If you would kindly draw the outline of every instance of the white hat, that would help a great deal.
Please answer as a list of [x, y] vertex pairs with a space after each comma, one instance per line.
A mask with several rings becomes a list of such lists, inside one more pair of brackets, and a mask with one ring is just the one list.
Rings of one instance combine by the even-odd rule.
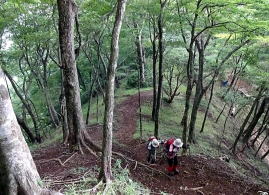
[[179, 148], [183, 146], [183, 144], [181, 140], [182, 139], [177, 138], [179, 139], [175, 139], [173, 143], [173, 145]]
[[157, 139], [153, 139], [152, 142], [152, 146], [156, 148], [157, 147], [159, 146], [159, 143]]

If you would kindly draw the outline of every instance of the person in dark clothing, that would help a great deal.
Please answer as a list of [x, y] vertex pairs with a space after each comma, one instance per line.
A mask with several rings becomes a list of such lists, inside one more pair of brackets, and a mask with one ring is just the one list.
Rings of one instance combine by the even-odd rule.
[[159, 141], [153, 136], [149, 138], [147, 146], [148, 151], [148, 155], [147, 159], [148, 163], [153, 164], [156, 162], [156, 148], [159, 147]]

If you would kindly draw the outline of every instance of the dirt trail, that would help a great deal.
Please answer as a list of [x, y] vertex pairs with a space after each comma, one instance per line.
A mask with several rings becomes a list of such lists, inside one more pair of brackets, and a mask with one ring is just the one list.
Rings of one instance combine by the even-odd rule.
[[[169, 178], [156, 172], [152, 172], [133, 163], [123, 160], [124, 165], [130, 169], [131, 175], [136, 181], [140, 182], [147, 187], [151, 189], [153, 195], [162, 192], [173, 194], [210, 194], [214, 195], [221, 194], [231, 195], [240, 194], [256, 194], [261, 188], [250, 181], [245, 181], [235, 173], [232, 169], [228, 167], [226, 163], [210, 157], [200, 156], [179, 156], [180, 166], [180, 174], [176, 176]], [[42, 178], [49, 178], [54, 180], [67, 181], [78, 178], [85, 173], [78, 173], [74, 170], [81, 168], [88, 169], [100, 163], [98, 159], [89, 154], [84, 155], [76, 154], [66, 163], [64, 167], [56, 160], [51, 160], [57, 158], [63, 162], [73, 155], [68, 153], [66, 148], [58, 144], [45, 148], [35, 152], [34, 157], [37, 167]], [[113, 150], [124, 154], [129, 157], [141, 162], [145, 163], [147, 153], [146, 148], [146, 144], [133, 139], [133, 135], [136, 129], [137, 114], [138, 106], [138, 95], [132, 95], [116, 106], [115, 113], [115, 130], [114, 135], [116, 139], [113, 146]], [[92, 137], [97, 143], [101, 143], [102, 133], [102, 126], [97, 125], [93, 126], [89, 126], [89, 131]], [[141, 93], [141, 102], [151, 101], [152, 92], [148, 91]], [[165, 163], [154, 165], [156, 169], [165, 172], [166, 164]], [[53, 188], [58, 189], [62, 188], [62, 185], [54, 185]], [[199, 187], [199, 190], [194, 191], [186, 189]]]

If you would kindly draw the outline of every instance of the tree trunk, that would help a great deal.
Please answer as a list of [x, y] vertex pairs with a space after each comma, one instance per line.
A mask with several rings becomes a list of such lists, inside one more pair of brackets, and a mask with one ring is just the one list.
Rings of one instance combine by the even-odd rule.
[[58, 127], [60, 123], [59, 119], [58, 114], [55, 109], [52, 103], [51, 99], [47, 90], [47, 88], [43, 88], [43, 90], [45, 98], [47, 105], [48, 111], [52, 122], [55, 128], [57, 128]]
[[[141, 29], [139, 33], [136, 37], [135, 46], [136, 44], [137, 54], [137, 61], [139, 65], [140, 77], [140, 78], [142, 85], [144, 84], [145, 80], [145, 54], [143, 45], [142, 40], [142, 32]], [[138, 28], [137, 26], [138, 26], [135, 22], [135, 28]], [[140, 29], [136, 29], [138, 30]]]
[[269, 101], [269, 97], [265, 97], [263, 100], [257, 113], [254, 117], [251, 122], [247, 128], [245, 132], [245, 134], [243, 138], [243, 143], [245, 143], [246, 144], [250, 138], [253, 131], [261, 116], [264, 112], [266, 108], [268, 105]]
[[110, 183], [112, 179], [111, 161], [112, 151], [112, 138], [113, 120], [114, 98], [115, 80], [115, 76], [118, 58], [119, 52], [119, 38], [123, 19], [127, 0], [118, 0], [115, 20], [112, 34], [111, 47], [111, 51], [108, 68], [107, 73], [106, 93], [105, 100], [105, 104], [104, 123], [103, 130], [102, 159], [100, 174], [100, 178], [106, 183]]
[[[187, 66], [187, 86], [185, 98], [185, 106], [183, 116], [181, 122], [182, 127], [183, 125], [183, 129], [182, 136], [183, 142], [186, 146], [187, 142], [188, 124], [188, 116], [190, 105], [190, 100], [192, 93], [192, 69], [191, 71], [193, 64], [193, 43], [191, 43], [189, 48], [191, 48], [191, 50], [189, 50], [189, 54]], [[185, 151], [182, 152], [185, 153]]]
[[35, 137], [31, 131], [31, 130], [28, 126], [24, 121], [24, 120], [20, 118], [20, 117], [16, 115], [16, 119], [17, 119], [19, 125], [23, 128], [31, 143], [34, 143], [36, 139], [35, 138]]
[[31, 107], [21, 94], [18, 89], [11, 75], [5, 70], [3, 70], [5, 74], [8, 78], [15, 92], [20, 99], [23, 104], [28, 112], [32, 120], [34, 126], [35, 132], [35, 137], [37, 142], [40, 143], [41, 143], [41, 138], [38, 126], [38, 123], [35, 115]]
[[[93, 74], [91, 74], [92, 80], [91, 78], [91, 83], [89, 95], [88, 100], [88, 106], [86, 120], [86, 124], [88, 125], [90, 121], [90, 114], [91, 102], [93, 91], [93, 87], [95, 83], [97, 76], [96, 74], [94, 78], [93, 79]], [[97, 95], [98, 97], [98, 94]]]
[[6, 195], [40, 195], [45, 194], [45, 190], [49, 194], [54, 194], [41, 188], [39, 184], [41, 180], [33, 160], [29, 149], [26, 143], [22, 134], [19, 126], [14, 112], [12, 106], [8, 93], [7, 88], [2, 70], [0, 70], [0, 111], [1, 115], [0, 124], [0, 187], [1, 194]]
[[245, 127], [247, 124], [253, 112], [256, 105], [259, 101], [261, 97], [261, 90], [260, 90], [258, 95], [254, 101], [250, 110], [243, 123], [240, 128], [239, 132], [231, 149], [232, 149], [232, 153], [235, 154], [236, 150], [236, 147], [241, 137], [242, 136], [245, 129]]
[[158, 88], [156, 100], [155, 120], [154, 136], [157, 138], [159, 137], [159, 115], [161, 103], [162, 90], [163, 76], [163, 37], [163, 10], [165, 5], [165, 1], [163, 4], [162, 0], [160, 0], [161, 7], [160, 14], [158, 20], [158, 41], [159, 59], [159, 73], [158, 84]]
[[211, 105], [212, 97], [213, 99], [214, 88], [215, 82], [213, 81], [211, 89], [209, 101], [207, 105], [206, 111], [204, 117], [202, 125], [200, 132], [201, 134], [203, 132], [207, 117], [210, 105]]
[[74, 24], [75, 18], [77, 11], [77, 6], [73, 0], [57, 0], [58, 9], [59, 15], [59, 36], [61, 56], [61, 66], [63, 70], [64, 82], [64, 90], [66, 101], [66, 106], [68, 125], [69, 133], [68, 142], [71, 150], [72, 150], [78, 147], [81, 153], [83, 153], [82, 146], [83, 146], [88, 150], [93, 153], [93, 152], [87, 145], [88, 142], [95, 151], [99, 151], [101, 149], [93, 143], [86, 131], [81, 107], [80, 90], [79, 86], [78, 75], [76, 65], [74, 47]]
[[152, 112], [152, 120], [155, 121], [156, 111], [157, 88], [157, 80], [156, 76], [157, 72], [157, 64], [158, 52], [156, 46], [156, 30], [155, 23], [153, 20], [153, 28], [154, 32], [153, 32], [152, 45], [153, 52], [152, 57], [153, 62], [152, 66], [153, 65], [152, 69], [153, 69], [152, 81], [153, 87], [153, 95]]
[[269, 153], [269, 148], [268, 151], [261, 157], [262, 161]]
[[195, 126], [198, 110], [204, 93], [207, 89], [204, 90], [203, 87], [203, 82], [204, 64], [204, 58], [205, 60], [204, 52], [206, 47], [202, 37], [201, 37], [199, 41], [197, 39], [196, 42], [196, 46], [198, 50], [199, 54], [199, 60], [198, 58], [199, 64], [199, 69], [197, 82], [196, 86], [196, 90], [192, 110], [190, 122], [189, 131], [188, 141], [191, 143], [195, 143], [196, 142], [195, 137]]
[[269, 108], [268, 106], [266, 113], [265, 113], [263, 121], [261, 125], [257, 131], [257, 134], [253, 140], [251, 146], [254, 146], [255, 143], [259, 137], [267, 127], [266, 127], [269, 122], [268, 123], [269, 117]]
[[[260, 150], [265, 141], [269, 135], [269, 132], [267, 132], [266, 135], [260, 144], [256, 152], [255, 153], [255, 157], [256, 157]], [[266, 130], [269, 131], [268, 126], [266, 125], [263, 130], [262, 132]]]

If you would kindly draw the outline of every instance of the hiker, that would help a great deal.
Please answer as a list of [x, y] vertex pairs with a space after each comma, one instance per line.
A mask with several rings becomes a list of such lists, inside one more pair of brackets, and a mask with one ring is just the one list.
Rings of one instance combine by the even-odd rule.
[[159, 143], [161, 143], [153, 136], [149, 138], [148, 141], [147, 147], [148, 151], [148, 155], [147, 159], [148, 163], [153, 164], [156, 162], [156, 148], [159, 147]]
[[177, 168], [178, 164], [177, 153], [179, 150], [183, 145], [182, 140], [178, 138], [179, 139], [170, 138], [170, 139], [166, 141], [165, 146], [165, 150], [167, 158], [168, 165], [167, 169], [168, 173], [168, 175], [172, 175], [171, 176], [179, 173], [178, 169]]

